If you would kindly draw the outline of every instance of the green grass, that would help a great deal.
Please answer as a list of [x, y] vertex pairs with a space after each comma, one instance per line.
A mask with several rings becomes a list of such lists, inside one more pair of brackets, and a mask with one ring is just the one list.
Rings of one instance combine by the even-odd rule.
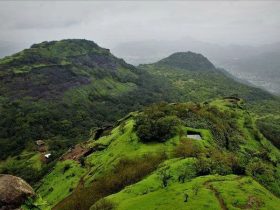
[[38, 152], [33, 152], [23, 151], [22, 153], [17, 156], [13, 157], [10, 157], [4, 161], [0, 162], [0, 168], [11, 167], [14, 165], [15, 165], [18, 167], [31, 167], [35, 170], [40, 170], [42, 167], [41, 154]]
[[[153, 143], [142, 143], [136, 134], [134, 128], [135, 123], [134, 118], [137, 113], [133, 113], [129, 118], [122, 121], [107, 135], [102, 137], [97, 140], [91, 140], [87, 142], [87, 147], [93, 147], [96, 145], [101, 144], [105, 146], [104, 150], [95, 152], [88, 156], [85, 161], [87, 167], [83, 168], [77, 163], [72, 161], [58, 162], [52, 172], [43, 178], [41, 185], [37, 190], [39, 198], [47, 203], [42, 209], [51, 208], [68, 196], [77, 185], [82, 177], [88, 187], [92, 181], [110, 173], [121, 159], [137, 159], [147, 154], [151, 154], [161, 152], [165, 152], [169, 159], [160, 165], [158, 170], [134, 185], [127, 187], [119, 193], [109, 196], [109, 199], [118, 204], [118, 209], [171, 209], [175, 203], [176, 209], [219, 209], [219, 204], [214, 192], [205, 185], [206, 181], [218, 179], [220, 187], [224, 186], [221, 180], [229, 180], [233, 185], [240, 181], [238, 176], [209, 176], [196, 178], [196, 172], [194, 166], [196, 158], [178, 159], [172, 159], [174, 150], [180, 140], [179, 133], [170, 139], [163, 143], [151, 142]], [[231, 106], [222, 100], [218, 100], [210, 102], [210, 106], [220, 107], [220, 110], [234, 113], [238, 129], [240, 129], [246, 141], [241, 144], [241, 151], [246, 152], [243, 148], [248, 148], [253, 152], [257, 152], [265, 142], [269, 146], [274, 147], [261, 135], [261, 140], [257, 141], [251, 131], [256, 127], [253, 119], [254, 115], [249, 115], [246, 110]], [[185, 134], [189, 131], [195, 131], [201, 133], [203, 141], [195, 141], [206, 149], [216, 146], [216, 142], [212, 134], [211, 130], [206, 129], [181, 126], [181, 129]], [[234, 206], [246, 201], [245, 193], [241, 190], [239, 199], [238, 195], [233, 202], [227, 196], [227, 191], [223, 197], [224, 201], [228, 207], [234, 209]], [[33, 166], [39, 169], [38, 156], [23, 152], [22, 156], [26, 159], [33, 160]], [[168, 181], [168, 187], [164, 188], [161, 180], [160, 175], [165, 169], [171, 177]], [[272, 149], [270, 155], [274, 155], [277, 161], [278, 149]], [[179, 183], [179, 177], [183, 174], [185, 177], [185, 183]], [[189, 197], [189, 202], [182, 202], [186, 192]], [[210, 181], [214, 187], [222, 193], [224, 188], [216, 188], [215, 182]], [[268, 205], [273, 209], [274, 201], [270, 204], [264, 200], [263, 202]], [[199, 196], [195, 196], [193, 192], [198, 187]], [[250, 120], [244, 127], [246, 115]], [[64, 172], [65, 165], [69, 165], [69, 169]], [[256, 181], [252, 182], [256, 185]]]
[[[145, 105], [159, 101], [180, 102], [193, 101], [201, 103], [193, 106], [194, 111], [185, 116], [188, 120], [179, 127], [184, 131], [196, 131], [201, 133], [203, 140], [197, 142], [206, 150], [213, 147], [222, 149], [226, 158], [227, 149], [237, 156], [241, 154], [251, 159], [257, 158], [260, 163], [272, 168], [274, 173], [279, 167], [274, 166], [279, 164], [280, 152], [260, 133], [255, 120], [267, 120], [280, 115], [279, 99], [263, 91], [237, 82], [223, 74], [217, 69], [193, 69], [185, 66], [185, 58], [179, 58], [179, 66], [176, 60], [169, 60], [168, 65], [156, 64], [142, 66], [142, 72], [111, 55], [108, 50], [98, 47], [95, 43], [84, 40], [63, 40], [58, 42], [44, 42], [14, 55], [0, 60], [1, 77], [16, 74], [14, 84], [0, 85], [0, 91], [4, 97], [0, 97], [1, 128], [3, 132], [0, 151], [4, 158], [15, 155], [0, 163], [0, 170], [6, 166], [15, 169], [32, 178], [30, 171], [48, 171], [46, 165], [41, 163], [39, 152], [22, 152], [27, 144], [22, 139], [27, 139], [31, 142], [39, 138], [45, 139], [53, 146], [52, 151], [59, 156], [62, 151], [76, 142], [87, 139], [89, 129], [112, 122], [133, 110], [137, 110]], [[251, 178], [232, 175], [224, 176], [215, 175], [200, 177], [196, 177], [194, 166], [196, 158], [174, 159], [173, 153], [181, 138], [178, 133], [164, 143], [160, 142], [142, 143], [134, 131], [135, 119], [129, 118], [113, 129], [111, 133], [95, 141], [91, 140], [87, 143], [89, 148], [102, 143], [106, 148], [102, 151], [97, 151], [85, 158], [85, 168], [76, 162], [71, 161], [57, 162], [53, 170], [42, 179], [37, 190], [38, 198], [35, 202], [44, 209], [50, 209], [70, 194], [83, 177], [87, 187], [95, 180], [111, 173], [121, 159], [136, 159], [149, 154], [166, 152], [168, 160], [161, 164], [158, 169], [139, 182], [127, 187], [120, 192], [107, 198], [116, 203], [118, 209], [221, 209], [221, 198], [229, 210], [247, 206], [249, 201], [261, 209], [275, 209], [278, 199]], [[34, 85], [32, 89], [37, 90], [43, 87], [58, 100], [50, 100], [43, 98], [38, 101], [29, 100], [28, 85]], [[47, 69], [54, 70], [54, 66], [71, 74], [58, 84], [51, 84], [52, 78]], [[29, 73], [26, 90], [23, 88], [22, 96], [28, 96], [24, 101], [21, 97], [15, 97], [19, 92], [14, 89], [23, 81], [21, 74]], [[239, 103], [235, 104], [220, 98], [237, 93], [246, 100]], [[271, 190], [280, 186], [278, 182], [268, 183], [261, 173], [256, 179]], [[75, 85], [65, 91], [62, 87], [67, 86], [72, 77], [81, 77]], [[161, 177], [164, 172], [169, 173], [168, 186], [163, 188]], [[235, 136], [239, 145], [227, 147], [223, 143], [229, 140], [225, 136], [235, 140]], [[263, 149], [267, 149], [269, 158], [259, 157]], [[191, 57], [191, 67], [201, 60]], [[179, 182], [180, 175], [184, 175], [186, 179], [184, 183]], [[188, 202], [183, 202], [187, 193], [189, 197]], [[82, 82], [85, 76], [90, 83]], [[247, 112], [246, 107], [249, 107], [253, 114]], [[20, 98], [16, 103], [12, 98]], [[218, 111], [210, 111], [214, 106]], [[213, 97], [221, 99], [212, 101]], [[206, 100], [209, 104], [201, 104]], [[231, 125], [235, 130], [231, 133]], [[31, 167], [24, 171], [24, 167]]]
[[[165, 189], [161, 185], [158, 177], [155, 172], [154, 174], [148, 177], [140, 182], [126, 188], [123, 191], [105, 198], [111, 201], [116, 205], [116, 210], [124, 210], [128, 209], [133, 210], [143, 210], [147, 209], [152, 210], [159, 209], [164, 210], [177, 209], [175, 210], [191, 209], [206, 209], [204, 210], [213, 209], [213, 210], [222, 209], [221, 205], [213, 189], [208, 188], [210, 184], [219, 194], [221, 200], [225, 203], [226, 208], [230, 210], [241, 209], [236, 207], [239, 206], [246, 205], [251, 198], [254, 206], [260, 203], [260, 208], [251, 208], [254, 209], [268, 209], [277, 210], [278, 208], [279, 199], [255, 181], [249, 177], [241, 177], [233, 175], [222, 176], [216, 175], [207, 176], [195, 178], [184, 183], [173, 182], [171, 181]], [[184, 203], [186, 194], [188, 195], [188, 201]]]
[[[134, 160], [148, 154], [155, 154], [161, 152], [166, 152], [168, 160], [160, 164], [156, 171], [146, 177], [137, 183], [127, 187], [118, 193], [105, 197], [116, 204], [118, 210], [131, 209], [150, 209], [221, 209], [221, 199], [228, 209], [234, 209], [241, 205], [246, 205], [250, 201], [267, 206], [272, 209], [276, 209], [275, 206], [279, 200], [263, 187], [251, 178], [234, 175], [221, 176], [219, 175], [212, 175], [197, 177], [197, 171], [195, 167], [196, 158], [174, 158], [174, 150], [180, 141], [179, 132], [187, 134], [187, 131], [194, 131], [201, 133], [203, 141], [195, 141], [202, 146], [206, 150], [213, 148], [217, 148], [217, 143], [210, 129], [186, 127], [181, 125], [178, 134], [164, 142], [159, 142], [143, 143], [136, 134], [134, 129], [135, 121], [135, 117], [139, 113], [133, 113], [131, 116], [119, 122], [117, 126], [106, 135], [96, 140], [90, 140], [86, 143], [88, 147], [94, 147], [101, 144], [106, 147], [104, 150], [94, 152], [85, 158], [85, 167], [83, 168], [77, 163], [69, 161], [63, 162], [58, 162], [54, 170], [44, 178], [42, 184], [37, 191], [44, 201], [48, 203], [48, 207], [52, 207], [60, 201], [67, 197], [76, 186], [82, 177], [85, 182], [85, 186], [89, 186], [93, 181], [111, 173], [120, 160], [125, 159], [129, 159]], [[276, 161], [279, 151], [275, 148], [262, 135], [260, 140], [255, 139], [253, 132], [255, 127], [253, 115], [249, 115], [246, 110], [237, 107], [233, 107], [223, 100], [209, 102], [211, 103], [205, 107], [211, 106], [220, 107], [220, 110], [231, 113], [233, 117], [238, 119], [232, 122], [237, 123], [236, 127], [242, 133], [244, 140], [241, 144], [241, 150], [235, 151], [236, 155], [248, 152], [243, 148], [249, 148], [252, 153], [257, 153], [262, 148], [264, 143], [272, 147], [270, 155], [275, 155]], [[170, 177], [167, 182], [167, 187], [163, 187], [162, 174], [167, 173]], [[71, 167], [63, 174], [63, 169], [69, 163]], [[258, 192], [264, 193], [265, 198], [259, 197]], [[188, 195], [188, 201], [184, 202], [186, 194]], [[246, 117], [252, 119], [245, 123]], [[184, 183], [180, 179], [184, 176]], [[217, 192], [221, 196], [217, 197]]]
[[134, 122], [131, 118], [125, 124], [122, 133], [120, 126], [116, 127], [109, 136], [105, 136], [101, 138], [92, 144], [98, 144], [109, 145], [105, 150], [94, 153], [87, 158], [87, 164], [91, 166], [91, 170], [89, 174], [89, 181], [99, 176], [103, 173], [110, 171], [114, 165], [121, 159], [125, 157], [133, 159], [134, 158], [139, 157], [145, 154], [161, 151], [165, 151], [176, 139], [170, 140], [170, 142], [163, 144], [158, 143], [146, 144], [140, 143], [138, 138], [133, 130]]
[[82, 176], [84, 175], [85, 171], [78, 163], [70, 160], [66, 160], [68, 161], [58, 162], [52, 172], [44, 177], [39, 187], [36, 191], [36, 192], [43, 200], [47, 202], [47, 205], [43, 208], [47, 209], [52, 207], [72, 192], [70, 191], [73, 190], [77, 185]]
[[[112, 168], [120, 159], [125, 158], [133, 159], [148, 154], [161, 152], [165, 152], [168, 156], [172, 156], [174, 148], [179, 142], [179, 136], [177, 135], [170, 139], [164, 143], [158, 143], [154, 142], [150, 143], [142, 143], [137, 136], [133, 128], [135, 123], [133, 119], [130, 119], [125, 122], [123, 129], [119, 126], [113, 129], [110, 135], [102, 137], [96, 141], [90, 143], [92, 147], [96, 144], [108, 145], [104, 151], [95, 152], [88, 157], [86, 161], [91, 168], [89, 173], [86, 178], [88, 183], [99, 176], [111, 170]], [[202, 134], [203, 140], [199, 141], [202, 146], [209, 147], [213, 142], [213, 138], [210, 131], [203, 129], [199, 129], [183, 128], [186, 130], [193, 130], [200, 131]]]
[[213, 186], [219, 192], [221, 196], [224, 200], [227, 207], [231, 210], [237, 210], [241, 208], [258, 209], [275, 209], [275, 210], [279, 208], [279, 199], [272, 194], [262, 186], [251, 178], [249, 177], [240, 177], [240, 179], [234, 179], [222, 181], [212, 182]]
[[[219, 199], [222, 199], [228, 209], [236, 209], [238, 205], [258, 205], [260, 209], [276, 209], [279, 199], [266, 189], [251, 178], [232, 175], [223, 176], [215, 175], [193, 178], [196, 176], [193, 164], [196, 160], [193, 158], [185, 159], [171, 159], [160, 165], [159, 169], [149, 176], [136, 184], [127, 187], [120, 192], [107, 197], [108, 200], [116, 204], [116, 210], [135, 209], [139, 210], [144, 209], [202, 209], [222, 209]], [[166, 142], [159, 145], [155, 143], [143, 145], [138, 141], [136, 136], [132, 137], [134, 134], [132, 129], [133, 125], [133, 121], [129, 120], [125, 127], [125, 133], [121, 135], [118, 128], [112, 131], [112, 135], [104, 137], [97, 141], [103, 142], [109, 146], [105, 152], [102, 152], [102, 156], [108, 151], [112, 159], [109, 163], [113, 163], [116, 157], [123, 155], [133, 158], [134, 154], [144, 154], [149, 146], [148, 152], [160, 150], [170, 153], [179, 140], [178, 135]], [[253, 115], [249, 115], [246, 110], [233, 106], [225, 100], [217, 100], [210, 103], [211, 106], [215, 106], [225, 111], [232, 112], [237, 119], [237, 128], [243, 133], [244, 141], [241, 145], [241, 148], [248, 148], [254, 152], [259, 151], [265, 143], [272, 148], [271, 154], [276, 155], [280, 152], [270, 144], [264, 137], [260, 135], [260, 140], [256, 139], [253, 133], [255, 127]], [[183, 127], [184, 132], [188, 130], [200, 132], [202, 135], [203, 141], [197, 141], [205, 147], [215, 146], [215, 141], [210, 131], [206, 129], [196, 129], [189, 127]], [[171, 176], [167, 188], [162, 187], [162, 182], [159, 174], [166, 169]], [[186, 180], [184, 184], [178, 181], [180, 174], [186, 174]], [[252, 120], [245, 127], [245, 116]], [[221, 198], [217, 198], [216, 192], [208, 186], [211, 185], [217, 191]], [[184, 202], [184, 197], [187, 193], [189, 197], [188, 202]], [[258, 192], [262, 192], [264, 197], [259, 197]], [[97, 160], [93, 155], [92, 159]], [[198, 188], [197, 196], [195, 192]], [[130, 143], [127, 139], [131, 139]]]

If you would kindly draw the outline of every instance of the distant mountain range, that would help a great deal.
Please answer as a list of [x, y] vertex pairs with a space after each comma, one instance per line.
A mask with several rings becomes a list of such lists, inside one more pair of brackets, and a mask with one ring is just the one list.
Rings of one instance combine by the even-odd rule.
[[[265, 89], [274, 94], [279, 95], [280, 93], [280, 83], [278, 82], [280, 79], [280, 64], [279, 60], [280, 48], [280, 43], [269, 44], [256, 47], [241, 45], [220, 45], [199, 41], [190, 37], [188, 37], [178, 40], [167, 41], [153, 40], [125, 42], [118, 45], [112, 49], [112, 52], [119, 57], [124, 58], [126, 62], [136, 65], [146, 63], [153, 63], [175, 52], [184, 51], [191, 51], [201, 53], [207, 57], [217, 66], [224, 69], [240, 79], [246, 80], [252, 84]], [[21, 43], [9, 42], [0, 40], [0, 58], [14, 53], [28, 45]]]
[[182, 51], [192, 51], [200, 53], [207, 57], [217, 66], [225, 69], [232, 74], [240, 79], [244, 79], [257, 86], [265, 89], [275, 94], [280, 94], [280, 86], [278, 81], [280, 81], [280, 63], [279, 59], [280, 49], [280, 43], [264, 45], [257, 47], [234, 45], [225, 46], [203, 42], [188, 37], [184, 39], [169, 41], [163, 41], [153, 40], [134, 42], [128, 42], [120, 44], [111, 50], [118, 56], [125, 58], [124, 59], [128, 62], [137, 65], [143, 63], [150, 63], [155, 62], [175, 52]]

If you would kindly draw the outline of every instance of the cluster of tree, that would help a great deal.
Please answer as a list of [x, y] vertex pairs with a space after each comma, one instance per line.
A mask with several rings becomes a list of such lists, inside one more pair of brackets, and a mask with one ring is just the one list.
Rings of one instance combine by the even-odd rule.
[[73, 109], [76, 107], [65, 107], [61, 104], [54, 104], [46, 102], [33, 102], [22, 100], [4, 103], [3, 103], [1, 108], [0, 117], [0, 127], [1, 131], [0, 136], [0, 159], [4, 159], [9, 156], [14, 156], [19, 154], [30, 142], [34, 142], [39, 139], [50, 139], [57, 140], [59, 136], [61, 141], [68, 139], [70, 145], [76, 143], [78, 138], [81, 139], [86, 138], [90, 127], [92, 125], [92, 121], [89, 116], [78, 108], [78, 110]]
[[159, 109], [157, 110], [155, 105], [150, 108], [146, 109], [143, 113], [139, 114], [136, 119], [135, 129], [137, 134], [143, 142], [150, 142], [154, 141], [163, 142], [170, 138], [177, 133], [178, 126], [179, 126], [181, 122], [180, 121], [178, 117], [174, 115], [165, 115], [165, 113]]
[[135, 130], [140, 139], [145, 142], [154, 141], [165, 141], [174, 135], [179, 133], [180, 125], [201, 129], [202, 128], [211, 130], [218, 145], [230, 150], [237, 150], [239, 145], [242, 141], [242, 133], [238, 129], [236, 125], [236, 119], [233, 112], [219, 110], [215, 107], [204, 104], [204, 105], [192, 103], [169, 104], [163, 103], [155, 104], [146, 108], [143, 112], [136, 116]]

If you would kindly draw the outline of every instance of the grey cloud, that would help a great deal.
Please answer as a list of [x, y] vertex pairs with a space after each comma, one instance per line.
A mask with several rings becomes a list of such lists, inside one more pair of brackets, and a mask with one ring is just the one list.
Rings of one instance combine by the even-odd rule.
[[60, 21], [54, 20], [52, 21], [34, 21], [30, 22], [24, 21], [19, 21], [10, 26], [10, 28], [15, 29], [44, 29], [61, 28], [65, 28], [77, 25], [81, 23], [81, 21], [77, 20], [70, 20]]
[[280, 33], [280, 2], [274, 1], [200, 1], [196, 2], [192, 1], [129, 1], [86, 1], [82, 2], [64, 1], [45, 1], [41, 2], [33, 1], [22, 2], [16, 1], [14, 2], [0, 2], [0, 40], [23, 42], [33, 44], [31, 43], [47, 40], [56, 40], [66, 38], [85, 38], [93, 40], [106, 47], [112, 48], [120, 43], [129, 41], [160, 40], [175, 40], [183, 37], [190, 36], [202, 41], [223, 44], [243, 44], [258, 45], [266, 43], [271, 43], [279, 41]]

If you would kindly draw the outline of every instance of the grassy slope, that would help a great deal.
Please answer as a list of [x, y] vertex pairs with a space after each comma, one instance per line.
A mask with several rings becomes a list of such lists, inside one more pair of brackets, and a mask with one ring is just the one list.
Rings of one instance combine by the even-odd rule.
[[148, 144], [144, 144], [139, 142], [138, 138], [133, 130], [134, 123], [135, 122], [131, 119], [126, 122], [124, 129], [122, 133], [120, 126], [114, 129], [111, 135], [102, 137], [97, 141], [92, 144], [104, 144], [109, 146], [104, 151], [96, 152], [91, 155], [87, 158], [87, 163], [91, 166], [91, 170], [89, 174], [89, 181], [111, 170], [114, 165], [121, 159], [125, 157], [132, 159], [147, 154], [155, 153], [161, 151], [168, 151], [172, 146], [176, 144], [179, 140], [177, 136], [167, 142], [163, 144], [156, 143]]
[[28, 167], [30, 166], [31, 167], [35, 170], [40, 170], [42, 166], [41, 155], [39, 152], [31, 152], [23, 151], [21, 154], [15, 157], [11, 157], [9, 158], [1, 164], [0, 162], [0, 168], [9, 166], [12, 167], [12, 165]]
[[[162, 152], [166, 152], [168, 157], [167, 161], [161, 164], [157, 171], [156, 171], [138, 183], [127, 187], [119, 193], [107, 197], [118, 205], [118, 209], [157, 209], [171, 209], [175, 205], [177, 209], [191, 209], [195, 206], [198, 209], [219, 209], [220, 204], [215, 195], [214, 191], [210, 189], [208, 183], [212, 185], [220, 194], [224, 202], [228, 209], [233, 209], [240, 205], [245, 205], [248, 199], [253, 199], [253, 202], [259, 203], [272, 209], [276, 209], [275, 205], [279, 200], [255, 181], [248, 177], [241, 177], [234, 175], [223, 176], [215, 175], [194, 178], [196, 177], [194, 166], [195, 159], [191, 158], [181, 159], [173, 158], [173, 150], [179, 141], [179, 136], [175, 136], [164, 143], [153, 143], [145, 144], [140, 142], [134, 131], [134, 120], [130, 117], [112, 130], [110, 135], [104, 136], [95, 141], [91, 140], [87, 143], [88, 148], [100, 144], [105, 145], [106, 149], [102, 151], [98, 151], [93, 153], [86, 158], [86, 168], [82, 168], [79, 164], [71, 162], [71, 169], [64, 174], [62, 169], [68, 162], [59, 162], [53, 171], [42, 180], [42, 185], [38, 188], [37, 193], [48, 203], [48, 207], [51, 207], [63, 200], [78, 183], [82, 177], [88, 187], [92, 181], [102, 176], [111, 172], [119, 160], [126, 158], [131, 159], [135, 159], [147, 154]], [[248, 117], [254, 118], [244, 110], [234, 107], [225, 100], [215, 100], [209, 104], [224, 110], [235, 112], [238, 119], [239, 127], [244, 135], [245, 140], [241, 145], [241, 152], [246, 152], [248, 149], [254, 152], [259, 151], [265, 143], [270, 149], [270, 155], [277, 161], [279, 157], [279, 150], [274, 147], [262, 135], [260, 141], [256, 141], [252, 133], [252, 128], [248, 129], [244, 124], [244, 117], [248, 115]], [[194, 130], [202, 132], [203, 141], [198, 142], [205, 148], [215, 147], [215, 141], [210, 130], [204, 129], [195, 129], [188, 127], [183, 127], [183, 130]], [[172, 177], [168, 182], [168, 188], [163, 188], [161, 183], [160, 174], [162, 170], [168, 170]], [[183, 173], [188, 175], [185, 183], [178, 182], [178, 176]], [[189, 199], [188, 203], [183, 202], [184, 197], [184, 193], [188, 193]], [[76, 172], [74, 177], [69, 176], [72, 172]], [[198, 187], [198, 197], [194, 193]], [[68, 182], [64, 181], [68, 176]], [[230, 184], [232, 188], [226, 187]], [[56, 183], [64, 183], [61, 185]]]
[[276, 161], [280, 156], [280, 151], [264, 137], [258, 129], [256, 123], [257, 118], [258, 120], [258, 115], [249, 112], [245, 109], [246, 110], [240, 109], [238, 109], [229, 102], [226, 100], [215, 100], [210, 103], [222, 110], [233, 111], [236, 113], [236, 116], [238, 120], [237, 122], [238, 128], [242, 131], [243, 137], [245, 141], [240, 145], [243, 152], [245, 152], [246, 149], [252, 151], [257, 151], [264, 147], [270, 150], [270, 154], [271, 159]]
[[[190, 158], [186, 159], [172, 159], [167, 161], [154, 173], [138, 183], [128, 187], [116, 194], [106, 197], [117, 205], [116, 210], [133, 209], [150, 209], [148, 210], [157, 209], [232, 209], [246, 208], [269, 209], [277, 209], [278, 205], [279, 199], [251, 178], [232, 175], [222, 176], [214, 175], [190, 179], [196, 176], [192, 165], [193, 159]], [[264, 144], [270, 146], [271, 150], [270, 155], [275, 158], [280, 155], [279, 151], [274, 147], [263, 137], [260, 142], [253, 139], [251, 131], [243, 125], [244, 117], [249, 114], [237, 109], [233, 109], [237, 112], [241, 122], [239, 126], [243, 131], [246, 141], [241, 147], [253, 150], [259, 150]], [[160, 177], [160, 171], [165, 168], [169, 169], [169, 173], [172, 177], [167, 188], [163, 188]], [[226, 110], [232, 109], [229, 103], [223, 100], [216, 100], [211, 104]], [[189, 180], [185, 183], [178, 182], [179, 173], [187, 173]], [[184, 202], [185, 194], [189, 194], [188, 202]], [[215, 191], [219, 195], [218, 199]]]
[[183, 68], [179, 68], [175, 66], [161, 64], [159, 61], [158, 63], [145, 65], [140, 65], [140, 68], [146, 70], [152, 74], [155, 75], [164, 77], [174, 85], [177, 90], [177, 96], [178, 100], [182, 102], [189, 101], [193, 101], [200, 102], [213, 99], [219, 97], [223, 97], [236, 94], [245, 99], [249, 108], [253, 111], [261, 115], [268, 115], [272, 113], [280, 115], [280, 98], [272, 95], [260, 89], [246, 85], [234, 80], [232, 77], [229, 77], [221, 71], [217, 69], [214, 71], [207, 71], [207, 69], [203, 71], [194, 71], [187, 67]]
[[70, 160], [67, 160], [62, 162], [58, 162], [55, 167], [51, 172], [51, 173], [45, 176], [41, 183], [39, 187], [36, 191], [39, 195], [45, 202], [46, 200], [46, 205], [42, 206], [41, 208], [45, 209], [49, 209], [68, 195], [69, 195], [74, 188], [78, 185], [79, 181], [84, 174], [85, 173], [85, 169], [81, 167], [78, 163]]
[[[111, 201], [116, 204], [116, 210], [127, 210], [125, 209], [138, 210], [147, 209], [151, 210], [160, 209], [164, 210], [179, 209], [228, 209], [232, 210], [244, 207], [256, 209], [278, 209], [278, 205], [279, 199], [251, 178], [249, 177], [241, 177], [234, 175], [221, 176], [219, 175], [210, 175], [202, 177], [198, 177], [187, 181], [183, 183], [178, 182], [178, 178], [181, 167], [192, 160], [170, 160], [164, 165], [169, 168], [172, 178], [166, 188], [163, 187], [157, 171], [140, 182], [126, 188], [120, 192], [107, 197]], [[186, 194], [188, 198], [187, 202], [185, 202]], [[187, 173], [191, 174], [191, 171]]]
[[136, 68], [115, 57], [106, 49], [100, 47], [93, 42], [85, 40], [63, 40], [52, 42], [45, 42], [34, 45], [30, 48], [0, 60], [0, 129], [4, 131], [0, 133], [0, 159], [5, 159], [11, 156], [16, 156], [26, 148], [28, 143], [33, 142], [38, 139], [43, 139], [50, 142], [60, 141], [61, 152], [68, 147], [88, 138], [90, 129], [112, 123], [132, 111], [137, 110], [144, 105], [163, 100], [171, 101], [169, 84], [162, 80]]
[[[96, 141], [90, 141], [88, 146], [92, 147], [97, 144], [109, 145], [105, 150], [95, 152], [86, 158], [87, 172], [83, 173], [78, 170], [75, 174], [75, 185], [71, 181], [64, 184], [62, 189], [60, 185], [55, 184], [64, 180], [67, 175], [62, 173], [62, 168], [68, 162], [59, 162], [53, 171], [42, 180], [42, 185], [38, 188], [37, 192], [48, 204], [48, 206], [53, 206], [64, 198], [69, 194], [69, 189], [77, 184], [77, 180], [83, 177], [87, 184], [91, 182], [95, 179], [111, 171], [120, 159], [126, 158], [133, 159], [148, 154], [161, 152], [167, 152], [171, 156], [172, 149], [176, 146], [179, 141], [179, 137], [176, 136], [165, 143], [157, 143], [145, 144], [141, 143], [133, 130], [134, 121], [130, 118], [122, 128], [119, 126], [112, 130], [110, 135], [102, 137]], [[206, 143], [202, 142], [202, 144], [209, 145], [206, 140], [213, 141], [210, 133], [204, 130], [201, 131], [205, 133], [204, 140], [205, 138]], [[62, 194], [58, 198], [56, 193], [60, 192], [64, 190]], [[85, 170], [77, 165], [74, 166], [78, 167], [72, 170], [78, 169]], [[53, 187], [53, 192], [48, 191]], [[55, 181], [51, 182], [52, 178]]]

